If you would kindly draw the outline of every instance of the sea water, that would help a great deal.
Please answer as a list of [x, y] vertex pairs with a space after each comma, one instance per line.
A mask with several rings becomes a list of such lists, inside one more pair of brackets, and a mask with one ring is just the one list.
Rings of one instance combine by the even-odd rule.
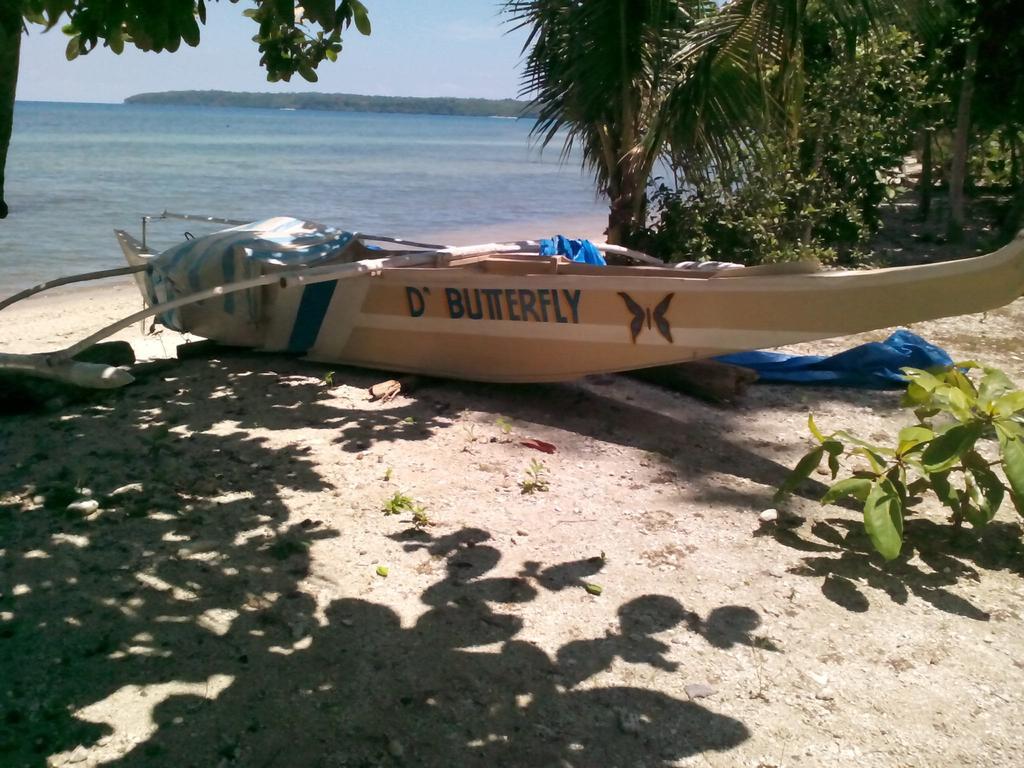
[[[578, 157], [560, 159], [560, 145], [540, 151], [529, 135], [532, 121], [489, 118], [139, 105], [18, 102], [6, 175], [6, 195], [11, 215], [0, 223], [0, 294], [60, 275], [124, 265], [111, 230], [123, 227], [138, 236], [140, 216], [166, 210], [248, 220], [288, 214], [368, 233], [411, 237], [435, 233], [503, 231], [525, 238], [569, 233], [587, 222], [592, 233], [608, 210], [595, 194], [593, 178], [582, 170]], [[153, 224], [149, 229], [151, 245], [167, 248], [196, 226], [181, 221]]]

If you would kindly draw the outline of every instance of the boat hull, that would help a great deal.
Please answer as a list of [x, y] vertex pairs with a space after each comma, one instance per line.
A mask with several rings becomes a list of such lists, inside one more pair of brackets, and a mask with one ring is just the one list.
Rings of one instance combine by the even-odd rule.
[[[985, 311], [1014, 301], [1024, 290], [1024, 240], [1021, 236], [995, 253], [953, 262], [876, 270], [818, 271], [813, 266], [788, 264], [705, 272], [650, 266], [591, 266], [525, 252], [513, 244], [398, 251], [365, 247], [360, 236], [294, 219], [281, 218], [227, 230], [159, 255], [132, 256], [139, 244], [123, 233], [118, 234], [128, 261], [146, 263], [143, 293], [161, 323], [227, 344], [302, 354], [320, 361], [480, 381], [543, 382], [570, 380], [589, 374], [632, 370], [858, 333], [937, 318]], [[304, 247], [316, 258], [296, 262]]]
[[1024, 288], [1024, 249], [1018, 240], [1013, 247], [984, 257], [945, 264], [871, 271], [800, 274], [756, 274], [703, 278], [674, 276], [667, 270], [633, 269], [640, 275], [558, 274], [509, 275], [480, 273], [462, 269], [393, 269], [372, 278], [292, 288], [264, 298], [268, 312], [264, 349], [304, 352], [313, 360], [480, 381], [543, 382], [569, 380], [589, 374], [637, 369], [856, 333], [940, 317], [984, 311], [1014, 301]]

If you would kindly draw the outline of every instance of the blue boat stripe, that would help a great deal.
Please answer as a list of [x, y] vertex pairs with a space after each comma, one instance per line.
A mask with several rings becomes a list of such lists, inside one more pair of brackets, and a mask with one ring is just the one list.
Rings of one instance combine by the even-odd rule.
[[288, 346], [289, 352], [304, 352], [314, 346], [337, 285], [337, 281], [327, 281], [305, 286], [303, 291]]

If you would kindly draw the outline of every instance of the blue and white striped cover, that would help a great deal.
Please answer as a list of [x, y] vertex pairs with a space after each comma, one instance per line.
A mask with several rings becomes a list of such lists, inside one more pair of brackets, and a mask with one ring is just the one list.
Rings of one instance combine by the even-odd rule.
[[[335, 257], [354, 240], [353, 233], [317, 223], [288, 217], [277, 217], [228, 229], [178, 244], [154, 259], [150, 273], [151, 301], [161, 303], [202, 290], [255, 277], [270, 271], [312, 264]], [[223, 305], [219, 308], [229, 319], [253, 323], [259, 319], [259, 290], [249, 290], [235, 294], [227, 294], [217, 300]], [[160, 316], [159, 321], [167, 327], [181, 331], [185, 330], [179, 310], [173, 310]], [[199, 303], [207, 313], [212, 309], [211, 300]]]

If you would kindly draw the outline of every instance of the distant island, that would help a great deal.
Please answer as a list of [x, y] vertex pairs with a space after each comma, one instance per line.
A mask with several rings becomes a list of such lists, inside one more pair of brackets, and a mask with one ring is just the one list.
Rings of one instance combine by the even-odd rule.
[[173, 105], [356, 112], [498, 117], [536, 117], [536, 109], [527, 101], [508, 99], [495, 100], [491, 99], [443, 97], [395, 97], [337, 93], [333, 94], [312, 92], [294, 93], [208, 91], [171, 91], [137, 94], [124, 99], [127, 104]]

